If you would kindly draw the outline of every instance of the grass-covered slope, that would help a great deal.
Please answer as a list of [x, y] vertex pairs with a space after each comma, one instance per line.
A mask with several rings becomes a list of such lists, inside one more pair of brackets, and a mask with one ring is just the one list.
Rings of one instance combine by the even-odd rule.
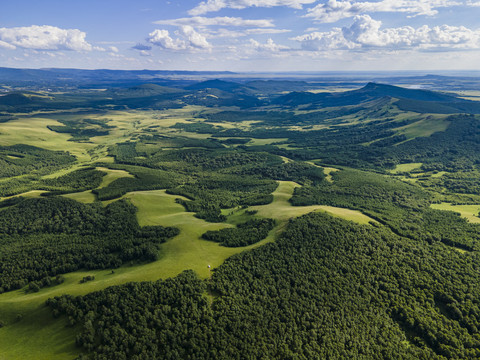
[[[127, 82], [116, 89], [96, 90], [22, 92], [23, 100], [9, 105], [0, 116], [1, 165], [0, 204], [0, 294], [0, 359], [73, 359], [82, 352], [91, 359], [128, 358], [231, 358], [308, 359], [315, 358], [462, 359], [479, 358], [478, 276], [479, 225], [462, 217], [476, 220], [480, 198], [478, 177], [480, 158], [479, 117], [456, 112], [474, 112], [477, 103], [446, 94], [370, 83], [362, 89], [339, 92], [340, 85], [328, 93], [311, 82], [282, 82], [278, 90], [272, 82], [235, 83], [221, 80], [200, 82], [163, 80], [153, 84]], [[284, 94], [294, 89], [312, 92]]]
[[100, 205], [86, 205], [69, 199], [56, 197], [47, 199], [20, 199], [1, 211], [0, 224], [0, 292], [15, 290], [29, 284], [29, 290], [38, 291], [40, 287], [49, 286], [57, 280], [52, 280], [53, 277], [80, 269], [94, 269], [115, 268], [128, 261], [151, 261], [157, 258], [159, 244], [178, 234], [178, 229], [158, 226], [140, 228], [135, 218], [135, 208], [126, 201], [115, 202], [104, 208]]
[[423, 113], [441, 113], [445, 114], [452, 113], [480, 113], [480, 106], [477, 102], [467, 100], [451, 95], [426, 90], [410, 89], [390, 85], [373, 83], [369, 83], [362, 88], [356, 90], [334, 93], [320, 93], [316, 94], [309, 92], [294, 92], [281, 96], [274, 100], [275, 104], [291, 106], [295, 106], [309, 104], [313, 104], [317, 107], [331, 107], [357, 105], [384, 98], [393, 98], [399, 100], [399, 105], [403, 111], [413, 111]]
[[[416, 359], [475, 358], [480, 355], [480, 343], [477, 338], [478, 306], [473, 300], [479, 290], [467, 285], [479, 282], [478, 273], [473, 267], [478, 257], [448, 252], [443, 246], [434, 246], [400, 238], [385, 229], [357, 225], [321, 214], [310, 214], [292, 221], [278, 242], [233, 257], [216, 270], [210, 282], [202, 283], [190, 272], [164, 282], [135, 284], [109, 289], [83, 297], [61, 297], [48, 301], [55, 314], [65, 314], [82, 325], [76, 342], [93, 358], [122, 357], [136, 359], [152, 357], [165, 359], [186, 358], [206, 359], [213, 358], [269, 358], [274, 359], [297, 358], [363, 358]], [[212, 304], [203, 294], [207, 291], [213, 294]], [[464, 275], [457, 281], [456, 275], [460, 270]]]

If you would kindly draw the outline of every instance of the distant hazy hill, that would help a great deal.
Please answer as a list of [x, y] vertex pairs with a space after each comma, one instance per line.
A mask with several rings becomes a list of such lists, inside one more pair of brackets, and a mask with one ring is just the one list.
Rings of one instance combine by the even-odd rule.
[[45, 103], [50, 101], [50, 98], [45, 96], [45, 95], [33, 92], [26, 91], [24, 92], [12, 92], [5, 95], [0, 95], [0, 109], [5, 110], [11, 110], [17, 108], [21, 108], [33, 106], [37, 106], [35, 105]]
[[287, 92], [297, 91], [298, 92], [306, 91], [312, 89], [316, 87], [316, 85], [305, 81], [281, 80], [253, 80], [255, 81], [250, 81], [244, 84], [258, 93], [267, 95], [280, 94]]
[[[187, 71], [149, 70], [115, 70], [101, 69], [97, 70], [67, 69], [50, 68], [44, 69], [26, 69], [4, 68], [0, 67], [0, 84], [12, 84], [22, 86], [36, 85], [39, 86], [64, 86], [68, 84], [72, 86], [89, 85], [99, 85], [104, 84], [110, 86], [139, 83], [140, 82], [155, 82], [164, 81], [167, 83], [171, 82], [170, 78], [175, 78], [176, 85], [181, 85], [183, 80], [179, 81], [179, 79], [195, 78], [206, 78], [216, 76], [230, 76], [235, 73], [224, 71], [215, 72]], [[187, 85], [193, 81], [187, 81]]]
[[29, 104], [33, 101], [32, 100], [31, 98], [21, 93], [11, 93], [6, 95], [0, 96], [0, 105], [9, 106], [15, 106]]
[[272, 102], [276, 104], [290, 106], [294, 106], [310, 104], [317, 107], [336, 107], [353, 105], [357, 105], [383, 98], [387, 98], [398, 99], [397, 105], [403, 109], [401, 110], [429, 113], [454, 113], [458, 112], [463, 113], [480, 113], [480, 103], [466, 100], [450, 95], [426, 90], [410, 89], [389, 85], [373, 83], [369, 83], [361, 89], [336, 93], [322, 93], [316, 94], [308, 92], [292, 92], [277, 98]]
[[[257, 81], [245, 84], [216, 79], [199, 82], [186, 86], [166, 86], [150, 82], [125, 83], [122, 87], [116, 85], [105, 91], [93, 91], [79, 86], [72, 91], [56, 92], [38, 90], [37, 92], [27, 91], [16, 91], [0, 96], [0, 111], [25, 111], [72, 108], [77, 107], [102, 107], [108, 104], [136, 109], [141, 108], [161, 109], [194, 105], [214, 107], [233, 106], [248, 108], [266, 105], [277, 105], [287, 109], [294, 109], [300, 105], [305, 109], [316, 110], [326, 108], [340, 108], [351, 106], [366, 108], [381, 107], [387, 102], [393, 103], [402, 110], [423, 113], [439, 113], [446, 114], [461, 113], [480, 114], [480, 102], [467, 100], [448, 94], [426, 90], [412, 89], [389, 85], [372, 83], [358, 89], [344, 92], [320, 93], [292, 91], [286, 94], [279, 95], [287, 90], [274, 91], [277, 82], [280, 90], [287, 88], [290, 82], [293, 88], [308, 86], [309, 83], [281, 81]], [[98, 70], [98, 72], [110, 72], [110, 70]]]
[[234, 82], [225, 81], [217, 79], [213, 79], [215, 80], [209, 80], [197, 83], [189, 86], [184, 89], [191, 90], [198, 90], [210, 88], [217, 89], [229, 92], [242, 88], [242, 85]]
[[155, 84], [143, 84], [141, 85], [135, 86], [125, 89], [112, 90], [111, 93], [116, 96], [125, 97], [145, 97], [161, 95], [168, 94], [181, 93], [185, 92], [182, 89], [167, 87]]

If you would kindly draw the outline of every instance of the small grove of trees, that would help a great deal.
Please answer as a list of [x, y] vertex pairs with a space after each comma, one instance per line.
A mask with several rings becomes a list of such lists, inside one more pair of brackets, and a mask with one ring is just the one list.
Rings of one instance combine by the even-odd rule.
[[20, 199], [9, 201], [9, 205], [1, 210], [0, 225], [0, 293], [20, 288], [30, 283], [28, 291], [37, 291], [40, 287], [51, 285], [51, 277], [81, 269], [96, 269], [115, 268], [129, 261], [152, 261], [158, 258], [158, 245], [179, 233], [178, 228], [155, 226], [140, 227], [136, 218], [136, 208], [126, 200], [117, 201], [103, 208], [101, 204], [84, 204], [62, 197], [50, 197], [36, 199]]
[[268, 236], [269, 231], [273, 229], [275, 225], [275, 220], [271, 219], [251, 219], [246, 222], [238, 225], [234, 228], [226, 228], [214, 231], [208, 231], [203, 234], [201, 238], [219, 243], [223, 246], [230, 247], [238, 247], [250, 245], [260, 241]]

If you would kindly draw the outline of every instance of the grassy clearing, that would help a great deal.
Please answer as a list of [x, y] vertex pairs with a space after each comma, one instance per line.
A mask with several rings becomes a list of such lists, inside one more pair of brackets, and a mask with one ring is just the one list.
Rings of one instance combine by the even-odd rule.
[[77, 170], [81, 169], [85, 167], [85, 164], [79, 164], [77, 163], [70, 167], [63, 169], [60, 170], [50, 174], [43, 176], [42, 179], [51, 179], [60, 177], [68, 174]]
[[451, 94], [458, 96], [463, 99], [476, 101], [480, 101], [480, 91], [476, 90], [463, 90], [461, 91], [450, 91]]
[[19, 197], [32, 198], [38, 198], [42, 196], [40, 195], [44, 193], [47, 191], [38, 190], [34, 190], [12, 196], [6, 197], [0, 197], [1, 201], [15, 197]]
[[[174, 276], [187, 269], [192, 269], [202, 278], [210, 278], [211, 270], [219, 266], [229, 257], [237, 253], [257, 247], [274, 240], [283, 230], [290, 218], [298, 216], [314, 211], [325, 211], [333, 215], [361, 223], [368, 223], [371, 219], [357, 211], [327, 206], [292, 207], [288, 201], [292, 195], [295, 187], [300, 186], [293, 182], [281, 181], [274, 194], [274, 202], [268, 205], [251, 207], [247, 210], [257, 210], [259, 216], [275, 218], [279, 223], [269, 234], [267, 238], [251, 246], [239, 248], [223, 247], [216, 243], [203, 240], [199, 237], [206, 231], [230, 227], [248, 217], [245, 213], [246, 209], [239, 208], [224, 210], [228, 215], [228, 223], [209, 223], [194, 217], [192, 213], [185, 212], [184, 207], [174, 201], [178, 196], [167, 195], [164, 190], [133, 192], [125, 195], [138, 209], [137, 215], [140, 226], [157, 225], [178, 227], [181, 231], [179, 235], [161, 245], [159, 260], [149, 263], [126, 266], [114, 270], [80, 271], [66, 274], [64, 283], [58, 286], [41, 289], [38, 293], [26, 293], [22, 290], [8, 292], [0, 295], [0, 319], [8, 325], [0, 329], [0, 359], [49, 359], [53, 360], [74, 359], [78, 354], [78, 350], [74, 345], [74, 329], [66, 328], [66, 319], [54, 320], [44, 303], [48, 298], [64, 294], [81, 295], [112, 286], [134, 281], [156, 280]], [[95, 280], [82, 284], [78, 282], [87, 275], [95, 275]], [[82, 192], [68, 196], [88, 196]], [[23, 320], [16, 321], [19, 314]]]
[[192, 139], [198, 139], [203, 140], [207, 139], [211, 137], [211, 134], [201, 134], [193, 132], [181, 131], [175, 131], [175, 134], [179, 136], [181, 136]]
[[[132, 192], [126, 196], [138, 207], [138, 218], [141, 225], [155, 225], [176, 226], [181, 229], [180, 235], [162, 245], [160, 259], [154, 262], [135, 266], [125, 266], [116, 270], [82, 271], [66, 274], [64, 283], [55, 287], [41, 289], [38, 293], [26, 294], [21, 290], [10, 292], [0, 295], [0, 320], [5, 321], [8, 325], [0, 330], [0, 359], [72, 359], [79, 355], [74, 345], [74, 331], [65, 328], [65, 320], [56, 320], [52, 318], [49, 310], [43, 304], [48, 298], [64, 294], [80, 295], [132, 281], [156, 280], [174, 276], [187, 269], [194, 269], [203, 279], [210, 276], [209, 264], [212, 269], [221, 264], [226, 258], [245, 249], [220, 247], [219, 244], [199, 239], [202, 233], [208, 230], [213, 230], [232, 225], [224, 224], [212, 224], [196, 218], [190, 213], [186, 213], [183, 207], [175, 202], [176, 196], [167, 195], [164, 191]], [[96, 280], [83, 284], [78, 283], [86, 275], [94, 275]], [[24, 319], [17, 322], [15, 318], [19, 313]], [[247, 248], [251, 248], [261, 245], [256, 244]], [[40, 328], [42, 335], [38, 335]]]
[[257, 139], [255, 138], [251, 140], [247, 145], [258, 146], [265, 145], [269, 145], [273, 143], [282, 142], [289, 140], [286, 138], [275, 138]]
[[282, 158], [283, 163], [289, 163], [293, 162], [293, 160], [288, 158], [284, 156], [280, 156], [281, 160]]
[[446, 174], [448, 173], [445, 171], [440, 171], [436, 173], [434, 173], [430, 176], [433, 178], [437, 178], [441, 177]]
[[398, 128], [399, 134], [404, 134], [407, 138], [408, 141], [417, 137], [428, 137], [437, 132], [445, 131], [451, 122], [446, 120], [444, 116], [435, 116], [431, 115], [421, 120], [401, 128]]
[[318, 206], [318, 211], [323, 211], [328, 213], [333, 216], [338, 217], [355, 222], [361, 224], [368, 224], [371, 222], [378, 223], [375, 220], [360, 212], [360, 211], [343, 208], [336, 207], [330, 206], [326, 206], [320, 205], [322, 206]]
[[104, 172], [107, 174], [102, 178], [102, 182], [98, 188], [103, 188], [107, 186], [116, 180], [123, 177], [127, 177], [134, 178], [134, 176], [126, 171], [122, 170], [115, 170], [102, 167], [97, 167], [96, 169], [100, 171]]
[[454, 250], [462, 254], [465, 254], [469, 252], [468, 250], [467, 252], [467, 250], [455, 247], [453, 247]]
[[339, 169], [328, 167], [323, 167], [324, 172], [326, 176], [326, 180], [330, 182], [333, 182], [333, 179], [331, 174], [334, 172], [340, 171]]
[[271, 204], [251, 207], [252, 210], [258, 210], [257, 214], [262, 217], [271, 218], [278, 220], [283, 221], [315, 211], [325, 211], [332, 215], [363, 224], [366, 224], [374, 220], [358, 211], [348, 209], [322, 205], [301, 206], [297, 207], [292, 206], [289, 201], [293, 193], [295, 187], [299, 187], [298, 183], [287, 181], [280, 181], [278, 187], [274, 193], [274, 200]]
[[61, 195], [63, 196], [80, 202], [85, 203], [92, 203], [96, 201], [96, 196], [90, 191], [92, 190], [88, 190], [83, 192], [72, 193]]
[[307, 161], [307, 163], [316, 167], [322, 168], [326, 176], [325, 180], [326, 179], [329, 182], [333, 182], [333, 179], [331, 174], [334, 172], [341, 171], [338, 169], [330, 167], [326, 167], [320, 166], [316, 164], [312, 161]]
[[[15, 319], [13, 325], [0, 329], [0, 360], [21, 359], [50, 360], [73, 359], [78, 356], [79, 352], [75, 345], [75, 336], [74, 329], [67, 327], [67, 319], [63, 318], [58, 320], [53, 319], [50, 310], [42, 303], [34, 304], [15, 301], [8, 304], [3, 304], [0, 312], [0, 316], [8, 315], [15, 318], [19, 314], [25, 314], [21, 320]], [[4, 310], [8, 305], [9, 314], [5, 314]], [[41, 334], [38, 332], [41, 328]]]
[[397, 164], [394, 170], [389, 170], [390, 173], [395, 174], [407, 172], [420, 168], [423, 164], [424, 163], [407, 163], [403, 164]]
[[70, 142], [66, 140], [72, 138], [67, 134], [61, 134], [51, 131], [46, 127], [49, 125], [63, 125], [52, 118], [38, 117], [20, 117], [19, 119], [7, 122], [2, 124], [2, 130], [0, 134], [0, 141], [3, 145], [26, 144], [35, 146], [55, 151], [62, 151], [67, 150], [78, 158], [80, 162], [90, 161], [90, 157], [86, 152], [95, 146], [94, 144]]
[[472, 223], [480, 223], [480, 217], [478, 217], [480, 210], [480, 205], [454, 205], [450, 203], [444, 203], [446, 202], [438, 204], [431, 204], [431, 208], [439, 210], [453, 211], [458, 213]]

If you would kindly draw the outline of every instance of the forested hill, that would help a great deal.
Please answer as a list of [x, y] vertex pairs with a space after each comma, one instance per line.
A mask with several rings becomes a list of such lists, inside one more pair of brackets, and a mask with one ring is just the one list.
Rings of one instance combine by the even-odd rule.
[[[451, 95], [431, 91], [415, 89], [409, 89], [390, 85], [373, 83], [369, 83], [362, 88], [356, 90], [333, 93], [321, 93], [317, 94], [309, 92], [292, 92], [274, 99], [272, 103], [295, 107], [301, 105], [312, 104], [319, 108], [324, 107], [335, 107], [357, 105], [366, 103], [383, 98], [390, 98], [398, 100], [403, 110], [430, 113], [480, 113], [480, 104]], [[418, 110], [423, 107], [421, 111]]]
[[[139, 74], [119, 74], [120, 77], [115, 84], [111, 78], [114, 75], [109, 73], [101, 77], [101, 81], [95, 84], [88, 84], [93, 88], [103, 86], [107, 91], [81, 90], [70, 90], [61, 92], [41, 91], [34, 92], [25, 90], [8, 92], [0, 97], [0, 111], [21, 111], [28, 112], [37, 110], [71, 109], [81, 107], [91, 107], [103, 109], [107, 106], [114, 106], [120, 109], [158, 109], [179, 108], [189, 105], [212, 107], [236, 107], [252, 109], [271, 106], [280, 107], [285, 110], [294, 110], [300, 106], [306, 107], [310, 110], [329, 108], [342, 108], [351, 106], [372, 108], [379, 102], [392, 101], [401, 110], [422, 113], [439, 113], [444, 114], [463, 113], [480, 114], [480, 103], [448, 94], [426, 90], [412, 89], [371, 82], [360, 88], [354, 90], [333, 92], [310, 92], [314, 87], [314, 83], [300, 82], [276, 81], [263, 82], [259, 81], [242, 83], [217, 79], [197, 82], [191, 80], [175, 81], [164, 78], [155, 78], [154, 74], [144, 75], [148, 80], [138, 80]], [[66, 73], [65, 86], [70, 87], [79, 82], [86, 86], [90, 73], [79, 72]], [[272, 90], [277, 82], [279, 87], [277, 91]], [[122, 76], [126, 76], [125, 81], [121, 82]]]
[[[478, 359], [480, 351], [477, 326], [479, 317], [478, 297], [478, 271], [471, 271], [477, 258], [443, 251], [441, 246], [403, 239], [383, 229], [358, 225], [318, 213], [304, 216], [290, 222], [287, 230], [275, 243], [232, 257], [216, 270], [211, 280], [202, 282], [191, 271], [164, 282], [147, 282], [114, 287], [82, 297], [62, 296], [48, 301], [55, 315], [67, 314], [73, 323], [83, 325], [76, 342], [92, 356], [80, 359], [277, 359]], [[211, 304], [204, 293], [214, 294]]]
[[[25, 73], [17, 80], [26, 87], [0, 85], [0, 221], [0, 359], [173, 359], [365, 359], [430, 360], [480, 359], [480, 116], [478, 91], [437, 92], [357, 80], [353, 82], [309, 80], [228, 78], [215, 74], [187, 74], [179, 81], [159, 77], [176, 73], [44, 70], [31, 72], [32, 78], [48, 72], [61, 90], [45, 88], [50, 81], [34, 82], [39, 89], [28, 88]], [[102, 78], [89, 84], [91, 73]], [[428, 88], [429, 77], [417, 84]]]
[[37, 69], [24, 69], [0, 67], [0, 78], [3, 81], [10, 81], [20, 83], [32, 83], [50, 82], [51, 84], [58, 83], [74, 83], [78, 84], [85, 83], [101, 83], [125, 81], [134, 81], [138, 83], [142, 79], [149, 78], [155, 78], [160, 79], [170, 76], [228, 76], [234, 73], [227, 71], [179, 71], [157, 70], [120, 70], [100, 69], [96, 70], [76, 69], [51, 68]]

